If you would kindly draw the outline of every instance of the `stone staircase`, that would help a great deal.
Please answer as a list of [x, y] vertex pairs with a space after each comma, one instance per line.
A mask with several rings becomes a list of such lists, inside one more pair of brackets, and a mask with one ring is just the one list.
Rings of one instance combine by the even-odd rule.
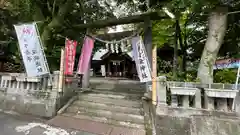
[[[94, 89], [90, 91], [83, 92], [78, 94], [78, 99], [73, 102], [65, 111], [62, 115], [70, 117], [73, 117], [77, 119], [89, 120], [108, 124], [116, 126], [132, 128], [133, 129], [138, 129], [145, 130], [144, 117], [143, 107], [142, 102], [142, 98], [144, 90], [139, 90], [141, 89], [136, 90], [132, 89], [136, 86], [139, 87], [139, 84], [127, 84], [124, 85], [124, 89], [120, 89], [118, 82], [118, 89], [114, 89], [112, 86], [110, 90], [105, 87], [105, 89]], [[127, 89], [126, 85], [128, 85], [129, 89]], [[107, 82], [104, 83], [104, 87]]]

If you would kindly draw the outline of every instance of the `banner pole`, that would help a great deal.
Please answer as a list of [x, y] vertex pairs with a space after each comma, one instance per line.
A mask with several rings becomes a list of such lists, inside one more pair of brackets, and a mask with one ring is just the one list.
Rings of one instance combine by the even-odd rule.
[[157, 89], [156, 84], [157, 78], [156, 80], [157, 76], [157, 49], [156, 45], [155, 45], [152, 51], [152, 103], [153, 105], [157, 105], [157, 91], [156, 93]]
[[38, 38], [40, 43], [40, 46], [43, 56], [45, 63], [44, 61], [45, 67], [45, 69], [46, 67], [49, 73], [50, 81], [50, 86], [54, 85], [53, 84], [53, 79], [51, 74], [50, 69], [48, 65], [48, 64], [45, 53], [44, 52], [43, 44], [41, 39], [40, 34], [38, 29], [37, 24], [38, 23], [34, 22], [35, 30], [36, 28]]
[[61, 52], [60, 69], [59, 77], [58, 88], [58, 92], [62, 92], [63, 90], [62, 91], [63, 86], [64, 74], [64, 63], [65, 51], [62, 47]]
[[238, 87], [237, 88], [239, 80], [240, 75], [239, 77], [240, 71], [240, 66], [239, 64], [238, 68], [236, 80], [235, 85], [235, 87], [236, 91]]

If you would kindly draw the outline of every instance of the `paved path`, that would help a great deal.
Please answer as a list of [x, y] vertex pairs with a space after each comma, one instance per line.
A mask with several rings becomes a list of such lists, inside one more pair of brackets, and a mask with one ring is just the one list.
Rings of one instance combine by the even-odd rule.
[[88, 133], [75, 130], [59, 128], [47, 125], [48, 124], [43, 124], [47, 122], [46, 121], [38, 119], [28, 116], [24, 116], [10, 115], [2, 113], [0, 113], [0, 135], [96, 135], [94, 134]]
[[146, 133], [144, 129], [134, 129], [122, 127], [96, 122], [88, 120], [79, 119], [71, 117], [63, 116], [59, 115], [52, 119], [47, 122], [48, 124], [67, 129], [73, 129], [81, 131], [85, 131], [87, 132], [96, 134], [101, 135], [146, 135]]

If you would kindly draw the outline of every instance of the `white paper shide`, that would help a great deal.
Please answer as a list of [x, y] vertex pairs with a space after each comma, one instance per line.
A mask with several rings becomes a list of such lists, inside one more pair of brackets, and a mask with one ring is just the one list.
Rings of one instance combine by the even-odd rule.
[[41, 76], [39, 75], [49, 74], [49, 71], [46, 65], [45, 57], [37, 31], [36, 26], [33, 22], [32, 24], [30, 24], [14, 25], [14, 26], [17, 36], [20, 50], [25, 67], [27, 74], [28, 77]]

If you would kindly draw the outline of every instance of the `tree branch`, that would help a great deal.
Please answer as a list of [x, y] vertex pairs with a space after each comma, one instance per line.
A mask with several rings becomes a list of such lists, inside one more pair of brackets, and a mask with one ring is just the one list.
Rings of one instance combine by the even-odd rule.
[[194, 43], [190, 44], [188, 48], [191, 46], [192, 46], [203, 40], [206, 40], [206, 37], [201, 37], [203, 38], [200, 38], [196, 41]]
[[56, 2], [56, 0], [54, 0], [52, 10], [52, 16], [56, 15], [55, 14]]

